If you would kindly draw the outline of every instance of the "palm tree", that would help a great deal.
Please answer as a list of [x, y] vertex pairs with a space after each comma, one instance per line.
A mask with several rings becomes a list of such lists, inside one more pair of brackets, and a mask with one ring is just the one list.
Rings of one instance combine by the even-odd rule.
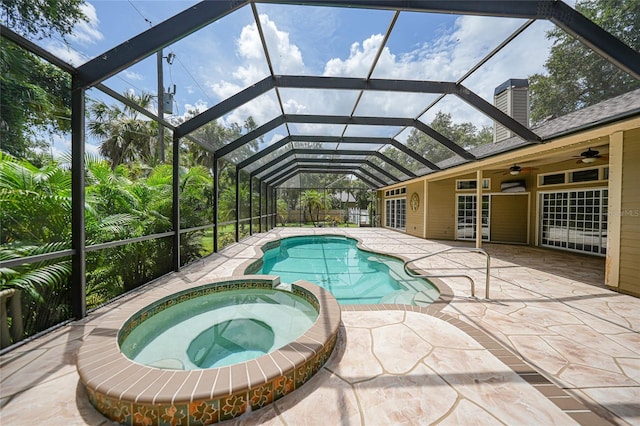
[[[142, 120], [138, 111], [127, 105], [121, 108], [115, 105], [111, 106], [102, 101], [93, 101], [88, 108], [90, 120], [88, 126], [89, 134], [102, 140], [99, 150], [102, 155], [110, 160], [112, 169], [123, 163], [131, 161], [142, 161], [150, 165], [154, 165], [158, 163], [156, 144], [157, 134], [150, 121]], [[149, 108], [152, 102], [152, 95], [144, 92], [139, 96], [130, 92], [125, 94], [125, 97], [143, 108]]]
[[71, 229], [71, 175], [69, 171], [61, 169], [55, 161], [39, 168], [24, 160], [19, 160], [7, 154], [0, 152], [0, 244], [20, 242], [24, 244], [40, 244], [64, 241], [70, 241]]
[[[308, 210], [310, 216], [314, 226], [317, 226], [319, 222], [319, 217], [321, 209], [325, 211], [331, 208], [331, 203], [330, 196], [324, 191], [321, 193], [315, 190], [306, 190], [301, 195], [301, 204], [304, 210]], [[314, 220], [313, 213], [315, 210], [315, 222]]]
[[[9, 260], [60, 251], [71, 248], [71, 172], [63, 165], [70, 162], [70, 156], [63, 157], [62, 163], [52, 162], [39, 168], [24, 160], [18, 160], [6, 154], [0, 154], [0, 260]], [[70, 318], [70, 300], [71, 260], [66, 257], [2, 269], [0, 276], [0, 290], [12, 289], [21, 291], [24, 317], [24, 333], [28, 336]], [[122, 212], [122, 205], [131, 208], [133, 198], [118, 188], [131, 183], [120, 176], [116, 176], [104, 160], [88, 156], [85, 162], [87, 169], [87, 181], [85, 210], [87, 245], [123, 238], [129, 235], [136, 217], [132, 214]], [[88, 280], [87, 295], [90, 301], [95, 292], [92, 283], [92, 270]], [[110, 298], [116, 294], [112, 291], [105, 292], [105, 297]]]
[[288, 206], [287, 202], [283, 199], [282, 198], [278, 198], [277, 203], [277, 212], [278, 216], [280, 219], [282, 226], [285, 226], [287, 219], [289, 209]]

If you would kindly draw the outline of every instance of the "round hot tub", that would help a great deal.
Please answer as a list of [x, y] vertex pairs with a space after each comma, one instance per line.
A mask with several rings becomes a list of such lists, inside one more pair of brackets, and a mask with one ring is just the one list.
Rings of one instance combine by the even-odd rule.
[[[243, 288], [212, 292], [194, 292], [192, 297], [172, 305], [152, 316], [148, 316], [127, 334], [127, 323], [121, 331], [120, 346], [123, 353], [132, 360], [151, 367], [186, 370], [221, 367], [253, 359], [273, 351], [300, 337], [311, 327], [318, 317], [318, 311], [315, 306], [300, 295], [291, 292], [268, 288]], [[215, 290], [219, 286], [206, 289]], [[172, 295], [168, 300], [176, 299]]]
[[92, 404], [107, 417], [124, 424], [171, 424], [179, 420], [184, 424], [209, 424], [239, 416], [248, 409], [259, 409], [299, 387], [315, 374], [326, 361], [334, 348], [340, 319], [340, 309], [336, 300], [324, 289], [303, 281], [285, 287], [272, 277], [256, 276], [213, 283], [183, 291], [161, 299], [132, 314], [122, 323], [117, 332], [98, 328], [89, 335], [79, 352], [77, 367]]

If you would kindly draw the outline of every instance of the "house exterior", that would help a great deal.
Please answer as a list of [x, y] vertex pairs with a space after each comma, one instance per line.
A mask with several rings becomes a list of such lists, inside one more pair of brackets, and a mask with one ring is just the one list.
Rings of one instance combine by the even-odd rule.
[[[447, 240], [470, 240], [481, 246], [483, 242], [517, 244], [560, 250], [567, 250], [606, 258], [606, 285], [616, 291], [640, 296], [640, 209], [640, 90], [636, 90], [567, 115], [550, 120], [533, 129], [546, 142], [533, 145], [515, 137], [481, 146], [470, 152], [482, 160], [461, 164], [437, 164], [446, 169], [381, 189], [378, 193], [383, 226], [423, 238]], [[482, 219], [476, 216], [476, 200], [482, 196]], [[481, 236], [475, 233], [481, 221]], [[475, 183], [481, 179], [482, 185]]]

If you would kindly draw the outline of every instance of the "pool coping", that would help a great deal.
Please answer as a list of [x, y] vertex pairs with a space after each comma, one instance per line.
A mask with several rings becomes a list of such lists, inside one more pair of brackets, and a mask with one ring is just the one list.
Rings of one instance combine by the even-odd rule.
[[[123, 326], [131, 323], [131, 318], [142, 311], [136, 307], [122, 308], [109, 324], [95, 329], [87, 336], [78, 353], [76, 365], [80, 380], [87, 391], [91, 404], [109, 419], [125, 424], [158, 424], [188, 418], [189, 424], [208, 424], [234, 418], [249, 410], [258, 409], [297, 389], [314, 375], [325, 363], [334, 349], [341, 320], [341, 310], [335, 298], [326, 290], [312, 283], [299, 281], [291, 285], [307, 293], [317, 301], [318, 317], [312, 326], [299, 338], [275, 351], [252, 360], [224, 367], [196, 370], [166, 370], [143, 365], [129, 359], [119, 350], [118, 335]], [[282, 290], [278, 277], [263, 275], [211, 279], [210, 286], [238, 283], [240, 289], [244, 283], [267, 282], [275, 289]], [[196, 291], [198, 286], [189, 290]]]

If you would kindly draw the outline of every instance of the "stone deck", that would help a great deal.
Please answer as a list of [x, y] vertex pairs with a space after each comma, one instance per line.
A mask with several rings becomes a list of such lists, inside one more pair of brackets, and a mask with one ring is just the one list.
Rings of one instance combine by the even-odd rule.
[[[343, 308], [341, 329], [335, 352], [319, 373], [302, 387], [269, 406], [234, 420], [234, 424], [312, 425], [319, 424], [379, 425], [400, 424], [436, 424], [518, 425], [527, 424], [640, 425], [640, 299], [604, 289], [604, 259], [531, 247], [485, 244], [492, 257], [490, 300], [484, 300], [484, 257], [474, 253], [452, 253], [419, 261], [416, 266], [435, 274], [449, 274], [464, 269], [477, 281], [477, 298], [471, 298], [468, 280], [456, 278], [441, 279], [452, 297], [423, 313], [399, 306]], [[94, 328], [108, 324], [112, 315], [131, 304], [142, 307], [154, 300], [184, 288], [237, 274], [249, 260], [260, 255], [258, 247], [271, 240], [293, 235], [338, 234], [357, 238], [368, 249], [411, 259], [461, 243], [425, 240], [388, 230], [373, 228], [345, 229], [277, 228], [267, 233], [257, 234], [177, 273], [169, 275], [73, 323], [23, 345], [1, 357], [0, 423], [8, 425], [110, 425], [89, 403], [84, 389], [79, 383], [74, 359], [83, 340]]]

